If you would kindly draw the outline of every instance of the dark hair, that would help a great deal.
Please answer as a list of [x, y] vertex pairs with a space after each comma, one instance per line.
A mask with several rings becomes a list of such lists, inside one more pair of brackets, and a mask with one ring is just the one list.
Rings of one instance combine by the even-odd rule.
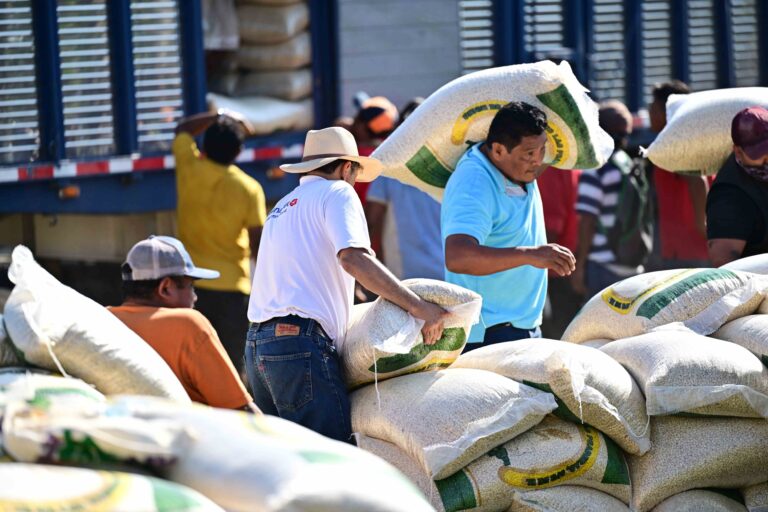
[[[131, 298], [147, 300], [153, 299], [160, 284], [164, 278], [160, 279], [129, 281], [122, 281], [122, 286], [123, 300]], [[184, 280], [182, 276], [168, 276], [180, 287], [184, 286]]]
[[400, 119], [399, 124], [402, 124], [408, 116], [409, 117], [426, 99], [422, 97], [414, 97], [402, 109], [399, 114]]
[[524, 137], [541, 135], [545, 130], [547, 123], [546, 114], [535, 106], [522, 102], [510, 102], [502, 107], [496, 114], [491, 123], [486, 140], [488, 146], [495, 142], [504, 145], [509, 152], [519, 144]]
[[667, 82], [654, 84], [652, 91], [653, 101], [657, 101], [666, 104], [668, 97], [673, 94], [689, 94], [690, 90], [689, 86], [683, 82], [675, 79]]
[[228, 165], [235, 161], [236, 157], [241, 151], [244, 138], [244, 132], [239, 122], [227, 116], [219, 116], [215, 122], [209, 126], [205, 132], [203, 142], [203, 150], [208, 158], [219, 164]]
[[333, 174], [340, 164], [341, 165], [345, 161], [351, 162], [352, 166], [352, 170], [358, 169], [362, 167], [359, 163], [354, 161], [342, 159], [337, 159], [311, 171], [313, 172], [319, 172], [328, 175]]

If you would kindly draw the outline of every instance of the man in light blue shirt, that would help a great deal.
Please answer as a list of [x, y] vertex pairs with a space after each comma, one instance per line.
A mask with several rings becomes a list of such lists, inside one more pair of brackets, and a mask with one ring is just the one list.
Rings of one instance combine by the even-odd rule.
[[481, 322], [473, 327], [465, 352], [486, 344], [540, 336], [540, 325], [546, 297], [548, 268], [563, 276], [570, 275], [575, 267], [575, 258], [569, 249], [556, 244], [547, 244], [541, 199], [535, 180], [542, 166], [546, 140], [546, 114], [539, 109], [523, 102], [512, 102], [500, 109], [492, 121], [486, 141], [472, 146], [459, 162], [447, 184], [442, 205], [441, 226], [445, 250], [446, 280], [479, 293], [483, 298]]

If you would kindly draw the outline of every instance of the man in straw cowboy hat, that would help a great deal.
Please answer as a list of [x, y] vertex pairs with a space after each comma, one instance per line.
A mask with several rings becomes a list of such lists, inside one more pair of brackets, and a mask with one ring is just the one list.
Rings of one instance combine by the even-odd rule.
[[334, 439], [350, 442], [351, 426], [348, 395], [340, 371], [337, 352], [343, 342], [353, 298], [355, 280], [425, 322], [422, 332], [426, 344], [434, 344], [441, 337], [446, 311], [421, 299], [401, 284], [375, 257], [372, 251], [362, 206], [352, 186], [356, 181], [367, 182], [377, 178], [383, 165], [378, 160], [359, 156], [354, 137], [344, 128], [333, 127], [309, 132], [306, 137], [303, 162], [280, 166], [286, 172], [303, 174], [298, 187], [279, 201], [267, 217], [257, 260], [248, 314], [251, 323], [246, 342], [246, 369], [255, 402], [264, 412], [286, 418]]

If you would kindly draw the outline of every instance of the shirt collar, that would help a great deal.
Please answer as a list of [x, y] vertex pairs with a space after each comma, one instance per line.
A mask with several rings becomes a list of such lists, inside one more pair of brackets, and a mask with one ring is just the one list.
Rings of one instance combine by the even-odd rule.
[[300, 178], [300, 186], [306, 184], [320, 180], [324, 180], [326, 179], [319, 176], [313, 175], [305, 175]]

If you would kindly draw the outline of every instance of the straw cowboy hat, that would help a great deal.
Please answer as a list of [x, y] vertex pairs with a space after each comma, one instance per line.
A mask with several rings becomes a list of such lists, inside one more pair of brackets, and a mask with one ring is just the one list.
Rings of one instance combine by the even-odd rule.
[[307, 133], [305, 141], [302, 162], [294, 164], [284, 164], [279, 167], [287, 173], [306, 173], [314, 170], [324, 165], [339, 159], [357, 162], [362, 166], [357, 178], [357, 182], [369, 182], [378, 177], [383, 168], [383, 164], [377, 159], [359, 156], [357, 145], [353, 136], [348, 130], [340, 127], [330, 127], [319, 130], [311, 130]]

